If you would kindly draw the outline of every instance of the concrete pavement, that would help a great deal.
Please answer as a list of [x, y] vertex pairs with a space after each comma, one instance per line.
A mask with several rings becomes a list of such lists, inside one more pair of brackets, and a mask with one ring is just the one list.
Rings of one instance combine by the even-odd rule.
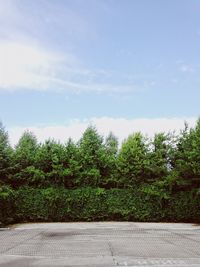
[[138, 223], [126, 222], [100, 222], [98, 223], [43, 223], [15, 225], [10, 229], [0, 230], [0, 266], [11, 267], [46, 266], [94, 266], [101, 267], [105, 266], [109, 267], [113, 266], [168, 267], [200, 267], [200, 226], [189, 224]]

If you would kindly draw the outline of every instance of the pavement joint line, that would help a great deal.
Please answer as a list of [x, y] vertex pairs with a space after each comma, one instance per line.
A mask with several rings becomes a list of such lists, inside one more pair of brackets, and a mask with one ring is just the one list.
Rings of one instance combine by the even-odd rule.
[[115, 266], [119, 266], [119, 265], [116, 259], [115, 258], [112, 245], [111, 242], [108, 242], [109, 250], [110, 250], [113, 261], [113, 262]]
[[[47, 256], [43, 256], [37, 255], [39, 256], [31, 255], [33, 256], [29, 255], [23, 255], [15, 254], [17, 255], [11, 254], [2, 254], [1, 256], [0, 254], [0, 258], [2, 256], [18, 258], [39, 258], [43, 259], [47, 258]], [[48, 255], [48, 258], [52, 258], [52, 259], [56, 257], [49, 257]], [[59, 260], [60, 257], [61, 256], [57, 257]]]
[[[173, 241], [166, 240], [166, 238], [162, 238], [166, 241], [165, 242], [170, 244], [174, 246], [175, 247], [177, 247], [177, 245], [173, 243]], [[188, 248], [187, 250], [184, 248], [181, 249], [184, 250], [187, 254], [188, 252]], [[194, 252], [190, 250], [190, 253], [194, 254]]]
[[11, 250], [16, 247], [32, 239], [41, 234], [41, 232], [37, 233], [36, 235], [32, 236], [27, 239], [23, 240], [23, 241], [18, 243], [11, 247], [5, 250], [3, 253], [8, 252], [10, 250]]
[[185, 234], [181, 233], [183, 234], [178, 233], [174, 233], [169, 230], [169, 232], [170, 232], [175, 235], [178, 236], [182, 237], [189, 240], [198, 244], [200, 244], [200, 241], [197, 241], [189, 237]]

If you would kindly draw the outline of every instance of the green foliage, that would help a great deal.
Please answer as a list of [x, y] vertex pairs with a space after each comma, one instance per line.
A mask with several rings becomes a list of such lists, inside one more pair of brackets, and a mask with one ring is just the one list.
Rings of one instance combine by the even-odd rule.
[[112, 156], [116, 157], [118, 152], [118, 141], [114, 134], [111, 132], [110, 132], [105, 141], [106, 151], [110, 156]]
[[102, 171], [101, 185], [98, 185], [106, 188], [109, 188], [118, 187], [117, 171], [117, 167], [118, 147], [118, 141], [114, 134], [110, 132], [105, 141], [104, 161], [104, 167]]
[[11, 164], [12, 150], [9, 144], [8, 135], [8, 134], [5, 130], [1, 122], [0, 123], [0, 185], [8, 182], [8, 179], [11, 168]]
[[21, 137], [19, 140], [19, 141], [15, 148], [15, 153], [14, 158], [16, 163], [20, 169], [23, 169], [29, 166], [34, 165], [35, 158], [35, 154], [38, 148], [37, 140], [34, 134], [28, 131], [26, 131]]
[[70, 139], [64, 144], [52, 140], [48, 140], [42, 144], [38, 144], [36, 137], [30, 132], [25, 132], [14, 149], [10, 147], [7, 133], [0, 123], [0, 225], [14, 222], [35, 221], [77, 221], [110, 220], [155, 221], [200, 222], [200, 120], [198, 120], [196, 127], [190, 130], [187, 126], [179, 135], [160, 133], [155, 135], [153, 139], [147, 139], [140, 133], [134, 133], [125, 140], [119, 150], [117, 138], [111, 133], [104, 139], [93, 126], [88, 127], [79, 141], [75, 143]]
[[29, 171], [34, 168], [35, 160], [35, 156], [37, 152], [38, 147], [37, 140], [34, 134], [28, 131], [24, 132], [15, 148], [12, 161], [14, 170], [12, 174], [13, 174], [11, 178], [11, 183], [14, 187], [18, 187], [27, 184], [29, 184], [32, 179], [32, 173]]
[[0, 227], [3, 226], [5, 225], [3, 224], [8, 224], [14, 222], [15, 219], [14, 206], [15, 195], [13, 190], [8, 186], [0, 186]]
[[147, 154], [148, 149], [146, 143], [145, 145], [145, 140], [141, 133], [136, 133], [134, 134], [129, 136], [127, 140], [124, 141], [121, 148], [119, 152], [118, 162], [119, 176], [120, 176], [122, 181], [121, 182], [124, 186], [125, 187], [133, 187], [144, 182], [145, 182], [146, 178], [145, 171], [149, 163], [148, 159]]
[[65, 176], [64, 185], [66, 188], [73, 188], [78, 184], [79, 172], [81, 168], [79, 160], [79, 151], [77, 145], [70, 139], [69, 139], [65, 147], [65, 160], [64, 165], [65, 167], [64, 172]]
[[177, 222], [193, 222], [200, 223], [200, 197], [195, 190], [191, 190], [193, 191], [178, 192], [180, 193], [173, 195], [170, 199], [168, 203], [168, 207], [166, 211], [166, 217], [168, 221]]
[[154, 138], [151, 144], [151, 149], [148, 155], [149, 159], [149, 165], [146, 172], [149, 177], [149, 180], [156, 181], [154, 180], [159, 180], [168, 175], [171, 169], [171, 164], [173, 149], [173, 137], [171, 134], [159, 133], [155, 134]]
[[177, 148], [175, 152], [174, 160], [173, 165], [174, 163], [174, 168], [179, 174], [179, 176], [183, 182], [183, 187], [199, 187], [200, 185], [200, 119], [199, 119], [195, 128], [193, 129], [188, 129], [187, 123], [184, 130], [181, 134], [178, 139]]
[[65, 186], [70, 188], [75, 186], [75, 180], [78, 175], [78, 172], [80, 168], [78, 161], [78, 153], [76, 145], [75, 145], [70, 138], [65, 146], [53, 140], [49, 140], [40, 146], [35, 156], [35, 165], [38, 170], [46, 177], [43, 179], [42, 186], [59, 185]]
[[91, 126], [87, 128], [79, 142], [79, 163], [81, 167], [80, 169], [79, 176], [77, 183], [78, 186], [90, 186], [97, 187], [101, 182], [102, 175], [105, 169], [106, 163], [106, 158], [105, 149], [103, 143], [103, 137], [100, 136], [95, 128]]
[[[1, 209], [0, 212], [0, 221], [3, 223], [15, 221], [16, 222], [43, 221], [88, 221], [111, 220], [134, 221], [155, 221], [192, 222], [200, 223], [200, 196], [195, 192], [181, 192], [175, 195], [164, 197], [160, 197], [160, 193], [154, 187], [147, 190], [135, 189], [110, 189], [85, 187], [74, 190], [66, 189], [62, 187], [36, 188], [23, 187], [18, 190], [14, 191], [9, 188], [4, 188], [0, 190]], [[2, 205], [7, 208], [2, 209]]]

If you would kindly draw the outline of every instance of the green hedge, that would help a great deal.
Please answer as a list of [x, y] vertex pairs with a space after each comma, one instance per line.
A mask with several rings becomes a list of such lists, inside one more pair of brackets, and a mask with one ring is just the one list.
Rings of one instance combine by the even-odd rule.
[[181, 222], [193, 222], [200, 223], [200, 195], [197, 194], [196, 191], [192, 191], [188, 192], [179, 192], [181, 193], [175, 195], [170, 199], [169, 204], [169, 205], [166, 210], [166, 217], [168, 221]]
[[137, 189], [112, 189], [108, 190], [100, 188], [84, 188], [73, 190], [52, 187], [44, 189], [34, 189], [29, 187], [25, 187], [18, 190], [14, 191], [7, 187], [0, 190], [0, 222], [3, 223], [43, 221], [51, 222], [62, 221], [103, 221], [110, 220], [131, 221], [156, 222], [160, 221], [169, 222], [189, 222], [200, 223], [200, 195], [190, 192], [181, 192], [174, 195], [169, 199], [161, 200], [155, 196], [151, 196]]
[[15, 192], [8, 186], [1, 186], [0, 189], [0, 227], [5, 225], [6, 224], [13, 223], [15, 219]]

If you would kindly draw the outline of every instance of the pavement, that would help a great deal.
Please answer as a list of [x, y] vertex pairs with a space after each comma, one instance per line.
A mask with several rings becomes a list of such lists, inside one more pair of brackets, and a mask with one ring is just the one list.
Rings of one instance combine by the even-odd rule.
[[147, 267], [170, 267], [174, 266], [179, 267], [200, 267], [200, 226], [196, 225], [188, 224], [156, 223], [113, 222], [98, 222], [94, 223], [45, 223], [25, 224], [15, 225], [8, 229], [0, 229], [0, 266], [9, 267], [50, 266], [82, 266], [87, 267], [91, 266], [104, 267], [122, 266]]

